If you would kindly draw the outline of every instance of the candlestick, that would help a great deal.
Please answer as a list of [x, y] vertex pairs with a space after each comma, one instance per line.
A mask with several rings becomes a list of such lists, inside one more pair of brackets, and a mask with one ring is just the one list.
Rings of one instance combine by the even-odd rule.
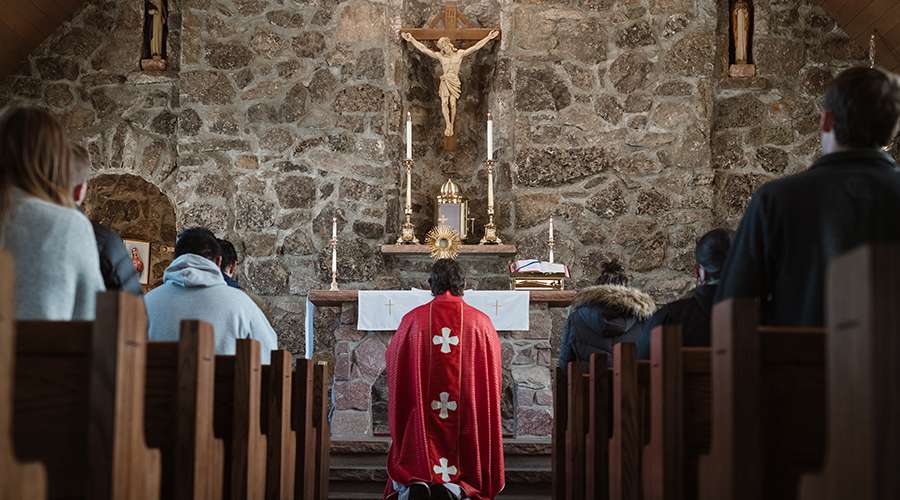
[[493, 123], [492, 116], [490, 112], [488, 112], [487, 117], [487, 160], [493, 160]]
[[336, 251], [337, 241], [337, 218], [333, 216], [332, 238], [330, 242], [332, 250], [331, 269], [332, 278], [330, 290], [333, 291], [337, 291], [338, 287], [336, 278], [337, 276], [337, 255]]
[[549, 253], [549, 262], [553, 264], [555, 260], [554, 253], [554, 248], [555, 244], [553, 226], [553, 219], [551, 215], [549, 226], [549, 237], [548, 241]]
[[487, 171], [488, 193], [488, 204], [487, 208], [488, 216], [488, 222], [484, 227], [485, 235], [479, 243], [483, 245], [490, 244], [501, 244], [502, 240], [498, 237], [494, 220], [495, 209], [494, 204], [493, 179], [494, 165], [494, 161], [489, 159], [485, 163]]
[[411, 173], [413, 162], [410, 158], [404, 161], [405, 173], [406, 191], [404, 211], [405, 221], [401, 226], [401, 233], [396, 243], [399, 244], [419, 244], [419, 241], [415, 235], [414, 226], [411, 221], [412, 210], [411, 193]]
[[407, 111], [406, 124], [406, 159], [411, 161], [412, 157], [412, 126], [411, 113]]

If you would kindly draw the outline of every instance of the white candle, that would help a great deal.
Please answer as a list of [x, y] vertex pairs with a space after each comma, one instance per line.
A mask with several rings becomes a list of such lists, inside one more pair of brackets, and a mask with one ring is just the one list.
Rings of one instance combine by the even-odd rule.
[[406, 159], [411, 161], [412, 157], [412, 128], [411, 113], [407, 111], [406, 128]]
[[336, 222], [337, 222], [336, 216], [333, 217], [332, 235], [332, 239], [336, 240], [337, 236], [337, 226]]
[[331, 266], [333, 275], [336, 275], [337, 270], [336, 251], [337, 230], [336, 221], [337, 221], [336, 217], [333, 217], [332, 238], [332, 261]]
[[552, 241], [554, 239], [553, 220], [552, 216], [550, 217], [549, 228], [549, 239]]
[[488, 112], [487, 119], [487, 160], [493, 160], [493, 123], [492, 116], [490, 112]]

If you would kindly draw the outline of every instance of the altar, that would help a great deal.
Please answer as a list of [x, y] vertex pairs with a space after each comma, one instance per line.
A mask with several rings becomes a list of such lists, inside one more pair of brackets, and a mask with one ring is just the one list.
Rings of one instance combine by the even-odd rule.
[[[332, 434], [341, 440], [362, 439], [387, 434], [387, 395], [385, 373], [385, 352], [393, 331], [361, 331], [357, 329], [359, 292], [355, 290], [328, 291], [324, 290], [310, 290], [308, 298], [311, 307], [340, 309], [334, 332], [320, 332], [334, 336], [333, 349], [334, 368]], [[502, 409], [504, 435], [508, 437], [532, 437], [549, 438], [552, 427], [552, 371], [556, 364], [555, 354], [558, 350], [558, 341], [566, 318], [566, 308], [574, 298], [575, 291], [564, 290], [560, 291], [530, 291], [528, 298], [528, 330], [500, 331], [503, 363], [503, 386]], [[307, 316], [310, 321], [315, 317], [315, 308]]]

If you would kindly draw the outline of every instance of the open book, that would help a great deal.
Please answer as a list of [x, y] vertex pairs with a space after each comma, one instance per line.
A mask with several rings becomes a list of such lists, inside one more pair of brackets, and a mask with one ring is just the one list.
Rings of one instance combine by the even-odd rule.
[[510, 272], [515, 273], [529, 273], [542, 274], [563, 275], [569, 278], [569, 273], [568, 268], [564, 264], [547, 262], [536, 259], [525, 259], [518, 260], [510, 264]]

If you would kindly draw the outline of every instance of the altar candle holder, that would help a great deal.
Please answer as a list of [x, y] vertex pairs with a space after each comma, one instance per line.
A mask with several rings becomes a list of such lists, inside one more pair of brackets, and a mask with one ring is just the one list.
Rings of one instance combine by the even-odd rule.
[[494, 220], [495, 209], [494, 204], [493, 178], [495, 161], [488, 159], [485, 163], [487, 171], [488, 197], [488, 205], [487, 209], [488, 215], [488, 222], [484, 227], [484, 236], [479, 243], [482, 245], [498, 245], [503, 243], [497, 234], [497, 229]]
[[419, 244], [419, 240], [415, 235], [415, 227], [411, 221], [412, 211], [411, 186], [411, 173], [413, 165], [413, 159], [407, 159], [403, 161], [405, 169], [406, 183], [404, 215], [406, 220], [401, 226], [401, 233], [396, 243], [402, 245]]
[[336, 226], [337, 222], [337, 218], [333, 217], [332, 237], [330, 241], [331, 248], [332, 252], [331, 269], [332, 280], [331, 282], [330, 291], [337, 291], [339, 290], [337, 282], [337, 255], [336, 251], [337, 243]]

